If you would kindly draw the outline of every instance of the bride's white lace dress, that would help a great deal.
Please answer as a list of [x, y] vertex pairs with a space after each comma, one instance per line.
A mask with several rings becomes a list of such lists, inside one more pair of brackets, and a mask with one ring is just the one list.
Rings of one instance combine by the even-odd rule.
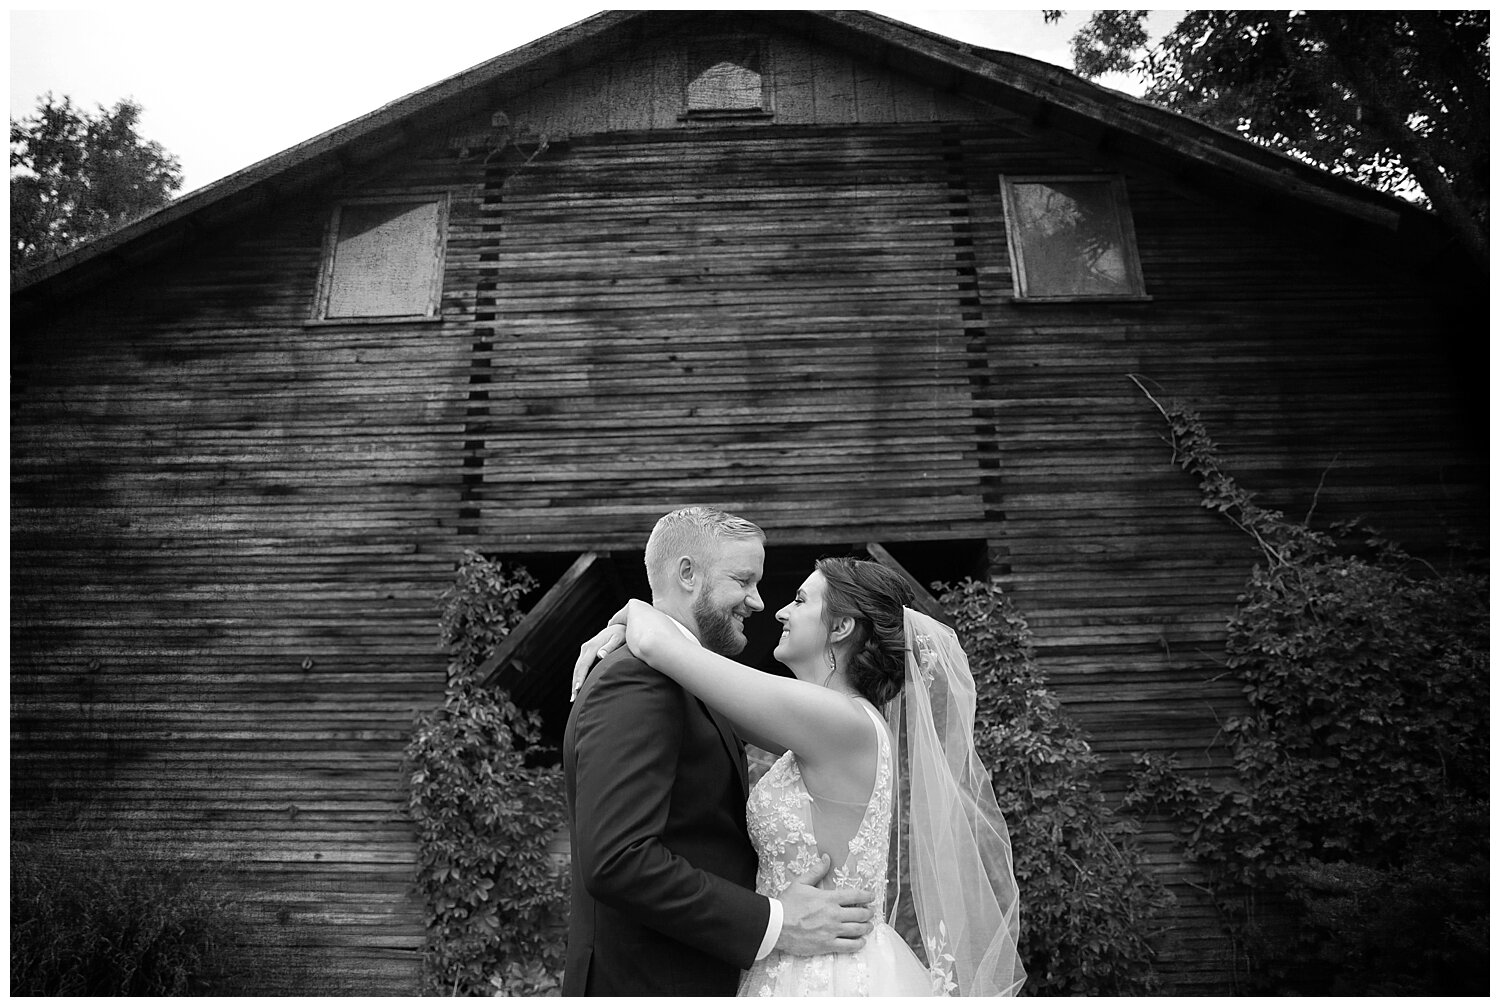
[[750, 836], [758, 854], [757, 892], [776, 898], [816, 861], [820, 851], [829, 853], [836, 867], [821, 884], [826, 888], [856, 887], [877, 895], [871, 907], [878, 922], [860, 952], [800, 957], [773, 951], [742, 976], [739, 996], [936, 996], [933, 977], [901, 937], [885, 921], [889, 839], [893, 800], [892, 746], [883, 719], [869, 703], [858, 701], [870, 716], [880, 743], [875, 785], [867, 806], [852, 806], [810, 795], [793, 752], [784, 753], [753, 788], [746, 807]]

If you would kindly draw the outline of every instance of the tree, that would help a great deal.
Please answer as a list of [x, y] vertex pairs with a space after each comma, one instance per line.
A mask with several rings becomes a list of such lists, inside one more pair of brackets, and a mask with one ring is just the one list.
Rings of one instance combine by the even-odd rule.
[[[1267, 11], [1191, 10], [1154, 46], [1148, 44], [1143, 11], [1096, 11], [1073, 38], [1075, 69], [1090, 79], [1111, 71], [1135, 71], [1147, 84], [1145, 98], [1382, 190], [1410, 196], [1432, 207], [1478, 263], [1487, 262], [1489, 15], [1485, 10], [1379, 11]], [[1055, 22], [1063, 12], [1047, 11], [1046, 18]]]
[[182, 185], [180, 162], [158, 143], [145, 140], [135, 131], [142, 109], [133, 99], [123, 99], [108, 111], [101, 105], [93, 115], [74, 106], [66, 95], [59, 99], [47, 94], [31, 117], [11, 121], [11, 269], [21, 271], [61, 254], [83, 242], [109, 232], [169, 202]]

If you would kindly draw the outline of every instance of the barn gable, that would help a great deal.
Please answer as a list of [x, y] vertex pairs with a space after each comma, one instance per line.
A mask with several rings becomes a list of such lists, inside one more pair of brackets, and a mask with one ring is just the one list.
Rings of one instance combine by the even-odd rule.
[[[534, 73], [519, 78], [512, 118], [554, 138], [603, 133], [709, 127], [728, 124], [830, 125], [834, 124], [963, 121], [995, 117], [997, 111], [870, 61], [855, 51], [828, 49], [801, 32], [752, 16], [718, 16], [702, 22], [688, 21], [613, 50], [568, 77], [562, 88]], [[739, 94], [714, 90], [713, 77], [732, 73], [725, 66], [743, 70]]]
[[[550, 614], [599, 611], [629, 583], [651, 522], [672, 505], [702, 500], [747, 513], [772, 535], [767, 595], [786, 594], [818, 553], [870, 547], [928, 582], [975, 574], [999, 580], [1027, 615], [1052, 684], [1120, 774], [1135, 749], [1207, 751], [1237, 691], [1219, 676], [1223, 623], [1253, 556], [1249, 545], [1198, 506], [1131, 374], [1199, 406], [1242, 480], [1291, 513], [1368, 517], [1420, 553], [1437, 555], [1450, 534], [1484, 534], [1482, 304], [1454, 283], [1431, 216], [1025, 58], [967, 47], [870, 14], [781, 12], [740, 15], [609, 12], [474, 68], [243, 171], [24, 277], [12, 289], [12, 824], [46, 823], [62, 803], [93, 797], [144, 841], [236, 859], [276, 938], [327, 952], [357, 990], [411, 990], [421, 918], [407, 891], [413, 855], [397, 766], [412, 716], [442, 695], [435, 606], [465, 548], [526, 561], [551, 588]], [[1046, 258], [1018, 241], [1026, 185], [1103, 201], [1140, 278], [1101, 296], [1026, 296], [1021, 270]], [[1163, 966], [1178, 990], [1223, 991], [1230, 970], [1211, 915], [1158, 822], [1152, 854], [1185, 898]], [[498, 671], [556, 720], [566, 646], [528, 630]]]
[[[1329, 210], [1340, 233], [1353, 233], [1358, 221], [1388, 233], [1399, 232], [1418, 260], [1442, 256], [1446, 238], [1431, 216], [1403, 202], [1311, 168], [1296, 160], [1022, 56], [969, 46], [877, 15], [855, 12], [759, 12], [753, 16], [719, 13], [607, 12], [497, 57], [347, 123], [186, 196], [158, 212], [12, 280], [14, 310], [23, 311], [63, 290], [87, 284], [248, 215], [259, 215], [298, 192], [385, 163], [391, 152], [431, 131], [461, 123], [488, 133], [485, 122], [522, 94], [553, 109], [565, 94], [586, 107], [547, 122], [600, 121], [602, 104], [619, 104], [642, 116], [638, 90], [618, 87], [624, 80], [639, 85], [622, 67], [622, 57], [654, 37], [695, 39], [749, 33], [765, 38], [782, 31], [819, 49], [826, 65], [816, 77], [837, 99], [820, 101], [805, 87], [789, 52], [781, 52], [784, 114], [810, 101], [824, 116], [837, 104], [853, 116], [858, 108], [883, 108], [883, 101], [860, 100], [859, 74], [879, 82], [873, 93], [893, 95], [891, 116], [906, 120], [923, 116], [930, 88], [934, 115], [965, 117], [957, 98], [982, 101], [991, 117], [1016, 114], [1105, 163], [1128, 157], [1161, 167], [1179, 188], [1192, 194], [1250, 198], [1262, 213], [1273, 207], [1292, 218]], [[666, 90], [668, 70], [652, 70], [652, 81]], [[657, 56], [662, 67], [675, 66], [667, 56]], [[538, 96], [544, 84], [553, 96]]]

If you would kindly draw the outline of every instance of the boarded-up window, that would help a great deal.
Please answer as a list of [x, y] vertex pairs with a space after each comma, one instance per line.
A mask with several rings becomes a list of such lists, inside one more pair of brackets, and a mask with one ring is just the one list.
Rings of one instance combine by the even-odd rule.
[[440, 298], [446, 203], [440, 198], [398, 200], [364, 200], [344, 202], [335, 208], [325, 248], [318, 317], [323, 319], [414, 318], [434, 317]]
[[1020, 299], [1142, 298], [1145, 292], [1122, 178], [1105, 176], [1039, 177], [1008, 176], [1001, 179], [1016, 292]]
[[753, 39], [703, 41], [697, 45], [689, 59], [689, 77], [686, 88], [686, 106], [689, 113], [729, 113], [760, 112], [768, 109], [768, 100], [763, 71], [764, 59], [763, 42]]

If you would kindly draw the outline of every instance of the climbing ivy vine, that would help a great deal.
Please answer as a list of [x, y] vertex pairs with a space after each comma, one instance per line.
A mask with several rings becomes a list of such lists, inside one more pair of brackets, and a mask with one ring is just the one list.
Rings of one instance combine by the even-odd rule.
[[520, 711], [505, 694], [481, 687], [475, 672], [523, 616], [519, 601], [538, 584], [525, 568], [496, 563], [475, 552], [466, 552], [453, 586], [442, 596], [441, 641], [450, 653], [445, 701], [438, 709], [418, 715], [405, 757], [409, 813], [418, 830], [417, 889], [425, 902], [427, 931], [422, 964], [422, 987], [427, 995], [554, 995], [560, 986], [565, 954], [568, 878], [549, 857], [548, 842], [566, 819], [561, 769], [534, 763], [541, 753], [537, 715]]
[[1232, 756], [1232, 775], [1219, 782], [1183, 771], [1172, 758], [1141, 756], [1128, 809], [1162, 811], [1179, 819], [1188, 852], [1209, 869], [1220, 904], [1247, 957], [1246, 991], [1311, 994], [1460, 995], [1487, 991], [1488, 651], [1488, 575], [1481, 565], [1455, 562], [1440, 570], [1356, 521], [1319, 530], [1261, 505], [1223, 469], [1217, 449], [1197, 413], [1177, 402], [1162, 403], [1137, 381], [1167, 422], [1175, 462], [1198, 479], [1203, 503], [1255, 541], [1261, 553], [1227, 626], [1226, 661], [1242, 685], [1248, 711], [1225, 721], [1223, 734]]

